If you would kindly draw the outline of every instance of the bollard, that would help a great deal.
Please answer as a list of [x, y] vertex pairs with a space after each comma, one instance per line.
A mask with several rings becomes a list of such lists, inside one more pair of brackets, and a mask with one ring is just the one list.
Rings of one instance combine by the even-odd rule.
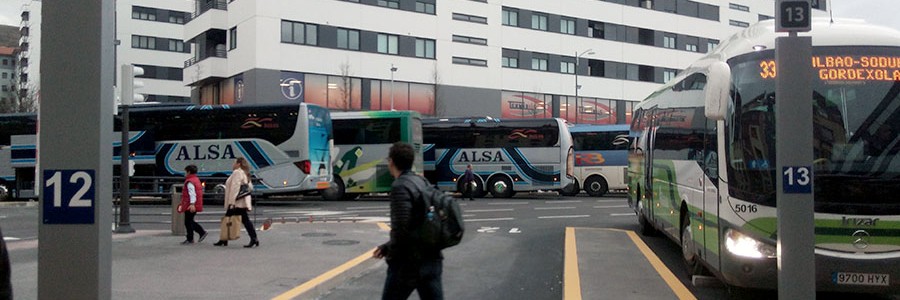
[[181, 201], [181, 196], [183, 184], [173, 184], [171, 187], [171, 213], [172, 217], [171, 226], [172, 235], [178, 236], [182, 236], [186, 235], [186, 229], [184, 225], [184, 217], [183, 213], [178, 213], [177, 208]]

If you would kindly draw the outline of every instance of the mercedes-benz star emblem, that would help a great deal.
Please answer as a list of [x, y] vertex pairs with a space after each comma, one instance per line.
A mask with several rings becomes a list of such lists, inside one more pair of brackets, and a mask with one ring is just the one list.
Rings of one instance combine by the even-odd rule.
[[852, 235], [854, 239], [853, 244], [853, 246], [857, 248], [858, 249], [866, 249], [869, 245], [869, 240], [870, 234], [864, 230], [856, 230]]

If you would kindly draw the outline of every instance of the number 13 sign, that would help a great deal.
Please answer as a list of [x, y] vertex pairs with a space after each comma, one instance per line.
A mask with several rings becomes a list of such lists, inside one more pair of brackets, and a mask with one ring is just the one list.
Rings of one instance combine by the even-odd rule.
[[93, 224], [95, 220], [94, 210], [95, 200], [95, 170], [43, 170], [43, 224]]

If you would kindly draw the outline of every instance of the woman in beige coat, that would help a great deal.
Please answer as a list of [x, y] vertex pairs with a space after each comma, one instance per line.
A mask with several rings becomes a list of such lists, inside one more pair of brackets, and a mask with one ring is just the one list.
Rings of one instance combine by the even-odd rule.
[[[259, 246], [259, 242], [253, 224], [250, 220], [248, 213], [252, 209], [251, 198], [250, 194], [239, 199], [236, 197], [240, 190], [241, 184], [248, 184], [252, 191], [252, 185], [249, 175], [249, 165], [245, 158], [237, 157], [233, 165], [233, 171], [226, 181], [225, 186], [224, 204], [226, 209], [226, 216], [240, 215], [244, 226], [251, 240], [249, 244], [243, 247], [248, 248]], [[221, 240], [213, 245], [220, 246], [227, 246], [227, 241]]]

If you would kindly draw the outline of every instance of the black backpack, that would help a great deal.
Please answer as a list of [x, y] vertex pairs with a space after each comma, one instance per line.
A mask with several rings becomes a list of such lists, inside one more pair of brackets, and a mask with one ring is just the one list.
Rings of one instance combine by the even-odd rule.
[[457, 245], [461, 242], [464, 231], [464, 227], [461, 209], [455, 198], [435, 188], [424, 178], [421, 179], [426, 183], [420, 192], [420, 196], [424, 204], [425, 210], [423, 225], [415, 232], [425, 247], [438, 250]]

